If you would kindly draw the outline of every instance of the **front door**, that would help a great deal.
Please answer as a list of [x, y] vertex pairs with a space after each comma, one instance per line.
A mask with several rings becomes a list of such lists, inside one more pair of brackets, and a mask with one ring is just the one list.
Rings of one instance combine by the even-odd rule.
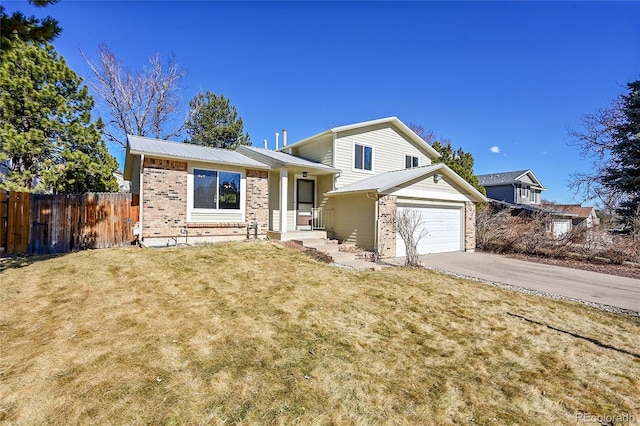
[[315, 182], [314, 180], [298, 179], [297, 182], [296, 222], [297, 229], [302, 230], [312, 230], [312, 209], [314, 206]]

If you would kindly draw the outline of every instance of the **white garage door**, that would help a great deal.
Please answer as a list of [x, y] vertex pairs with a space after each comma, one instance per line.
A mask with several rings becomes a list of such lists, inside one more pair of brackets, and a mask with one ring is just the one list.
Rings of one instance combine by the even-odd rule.
[[[421, 226], [416, 230], [414, 235], [419, 235], [422, 230], [426, 231], [426, 236], [421, 239], [418, 244], [418, 253], [423, 254], [457, 251], [462, 250], [462, 208], [457, 208], [414, 206], [398, 206], [397, 213], [399, 215], [409, 210], [414, 210], [421, 215]], [[405, 243], [398, 232], [396, 235], [396, 256], [400, 257], [405, 256], [406, 252]]]
[[569, 232], [569, 219], [555, 219], [553, 222], [553, 229], [554, 235], [557, 239], [558, 238], [562, 237], [565, 233]]

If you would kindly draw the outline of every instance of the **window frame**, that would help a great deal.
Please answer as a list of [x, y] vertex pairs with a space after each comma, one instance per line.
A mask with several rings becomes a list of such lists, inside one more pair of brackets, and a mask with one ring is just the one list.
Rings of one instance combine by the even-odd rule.
[[[375, 166], [374, 168], [375, 153], [374, 146], [359, 142], [353, 142], [352, 155], [352, 170], [357, 172], [370, 173], [374, 173]], [[362, 168], [356, 167], [356, 152], [357, 146], [362, 146]], [[365, 164], [365, 160], [366, 156], [365, 157], [366, 148], [371, 148], [371, 169], [364, 168]]]
[[[405, 169], [420, 167], [420, 157], [417, 155], [412, 154], [408, 153], [405, 153]], [[407, 159], [411, 157], [411, 164], [408, 168], [407, 166]]]
[[[218, 167], [198, 164], [188, 167], [187, 183], [187, 222], [192, 222], [192, 213], [205, 214], [210, 215], [213, 220], [207, 220], [215, 222], [215, 216], [222, 216], [230, 214], [241, 214], [241, 221], [245, 222], [246, 202], [246, 171], [242, 170], [234, 170], [230, 168]], [[194, 192], [195, 188], [194, 175], [196, 170], [200, 170], [212, 172], [216, 172], [216, 208], [202, 208], [194, 207]], [[240, 179], [239, 196], [239, 208], [235, 209], [221, 209], [219, 206], [219, 197], [220, 173], [231, 173], [239, 175]], [[227, 219], [221, 218], [221, 222], [228, 222]]]

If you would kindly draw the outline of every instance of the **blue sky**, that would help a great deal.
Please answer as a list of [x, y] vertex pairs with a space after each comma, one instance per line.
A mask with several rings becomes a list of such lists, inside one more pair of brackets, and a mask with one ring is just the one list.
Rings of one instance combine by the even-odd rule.
[[280, 2], [78, 1], [64, 0], [44, 9], [31, 9], [25, 1], [3, 1], [8, 11], [17, 9], [40, 16], [51, 15], [60, 22], [64, 33], [53, 43], [77, 74], [90, 77], [79, 53], [79, 47], [92, 56], [102, 41], [130, 68], [142, 67], [153, 53], [175, 54], [178, 63], [190, 72], [184, 82], [183, 101], [186, 114], [188, 102], [198, 91], [208, 90], [229, 97], [240, 113], [255, 145], [261, 146], [265, 138], [273, 148], [276, 133], [287, 127], [290, 143], [338, 125], [397, 115], [403, 122], [420, 124], [475, 155], [477, 174], [531, 168], [547, 188], [544, 198], [565, 203], [574, 199], [567, 186], [570, 173], [587, 170], [590, 162], [580, 159], [576, 148], [568, 145], [567, 128], [577, 125], [581, 115], [606, 106], [623, 91], [626, 83], [640, 78], [640, 2]]

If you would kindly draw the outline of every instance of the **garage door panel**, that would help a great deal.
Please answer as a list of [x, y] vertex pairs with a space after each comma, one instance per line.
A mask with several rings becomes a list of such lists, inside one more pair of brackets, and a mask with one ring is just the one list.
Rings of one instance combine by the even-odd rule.
[[[398, 214], [404, 210], [417, 210], [421, 215], [422, 221], [421, 228], [415, 232], [417, 236], [422, 229], [426, 230], [426, 236], [421, 239], [418, 244], [418, 253], [424, 254], [455, 251], [459, 251], [462, 247], [462, 208], [455, 208], [428, 206], [398, 206]], [[398, 233], [396, 236], [396, 256], [404, 256], [406, 252], [406, 248], [402, 239]]]

